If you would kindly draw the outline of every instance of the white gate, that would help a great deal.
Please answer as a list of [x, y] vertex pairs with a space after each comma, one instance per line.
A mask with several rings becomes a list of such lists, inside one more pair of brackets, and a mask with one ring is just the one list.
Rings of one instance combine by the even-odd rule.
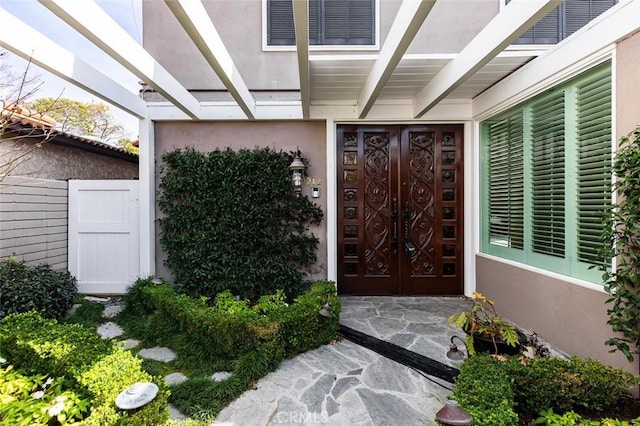
[[124, 180], [69, 180], [69, 232], [68, 245], [69, 255], [68, 264], [69, 270], [77, 279], [79, 292], [86, 294], [124, 294], [129, 286], [135, 281], [139, 273], [139, 242], [138, 181]]

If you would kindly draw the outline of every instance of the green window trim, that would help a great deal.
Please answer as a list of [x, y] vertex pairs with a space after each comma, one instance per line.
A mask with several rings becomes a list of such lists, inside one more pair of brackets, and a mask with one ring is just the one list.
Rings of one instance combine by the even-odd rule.
[[598, 257], [599, 237], [602, 225], [601, 214], [611, 201], [610, 185], [611, 181], [610, 169], [612, 156], [611, 104], [611, 63], [607, 62], [481, 123], [481, 252], [579, 279], [601, 284], [601, 272], [589, 267], [604, 262]]

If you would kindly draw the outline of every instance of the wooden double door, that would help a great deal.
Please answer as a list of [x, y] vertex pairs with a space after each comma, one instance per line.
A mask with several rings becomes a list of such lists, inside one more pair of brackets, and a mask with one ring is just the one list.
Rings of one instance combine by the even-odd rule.
[[446, 295], [463, 294], [463, 125], [442, 125], [339, 126], [337, 130], [338, 176], [338, 289], [341, 294], [380, 295]]

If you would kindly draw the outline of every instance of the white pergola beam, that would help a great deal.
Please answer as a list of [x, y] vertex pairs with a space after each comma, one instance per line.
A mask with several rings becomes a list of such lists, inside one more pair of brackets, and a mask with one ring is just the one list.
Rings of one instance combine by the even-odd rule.
[[136, 95], [72, 54], [5, 10], [0, 7], [0, 46], [13, 53], [72, 84], [129, 113], [140, 119], [146, 117], [146, 103]]
[[427, 86], [423, 88], [413, 102], [414, 117], [419, 118], [444, 98], [463, 82], [481, 68], [519, 36], [554, 8], [560, 4], [562, 0], [512, 0], [472, 41], [431, 80]]
[[193, 119], [199, 118], [199, 102], [185, 88], [102, 9], [92, 0], [83, 0], [80, 5], [77, 0], [37, 0], [50, 10], [66, 23], [77, 31], [135, 75], [183, 111]]
[[300, 91], [302, 107], [302, 112], [303, 118], [308, 119], [310, 115], [310, 82], [309, 59], [309, 41], [308, 18], [308, 0], [293, 0], [293, 13], [296, 42], [298, 64], [300, 85]]
[[249, 119], [255, 119], [255, 101], [234, 63], [219, 34], [200, 0], [165, 0], [165, 2], [211, 67], [215, 72], [234, 99]]
[[360, 119], [365, 118], [408, 48], [437, 0], [403, 0], [382, 48], [378, 57], [371, 69], [358, 100], [358, 115]]

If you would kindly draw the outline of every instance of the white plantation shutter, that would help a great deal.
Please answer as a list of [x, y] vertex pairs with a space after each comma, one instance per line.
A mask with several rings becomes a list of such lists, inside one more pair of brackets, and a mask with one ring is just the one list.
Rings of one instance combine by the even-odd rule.
[[513, 108], [508, 112], [481, 123], [483, 155], [482, 168], [482, 252], [596, 283], [601, 283], [601, 273], [590, 267], [611, 261], [599, 258], [600, 240], [603, 225], [602, 214], [611, 203], [612, 121], [612, 89], [611, 62], [609, 61]]
[[590, 263], [597, 263], [602, 261], [598, 257], [598, 252], [601, 245], [599, 237], [602, 231], [602, 214], [611, 201], [610, 190], [611, 177], [610, 173], [611, 159], [611, 75], [610, 67], [605, 67], [577, 84], [576, 97], [576, 134], [578, 155], [577, 174], [577, 231], [578, 261]]
[[532, 209], [532, 240], [534, 252], [560, 257], [564, 257], [565, 251], [565, 166], [564, 141], [565, 137], [564, 114], [564, 92], [560, 91], [536, 101], [531, 107], [532, 135]]
[[489, 238], [491, 244], [519, 249], [523, 249], [524, 237], [524, 187], [523, 164], [523, 134], [522, 111], [518, 110], [504, 118], [488, 125], [489, 161], [488, 183], [489, 187]]

